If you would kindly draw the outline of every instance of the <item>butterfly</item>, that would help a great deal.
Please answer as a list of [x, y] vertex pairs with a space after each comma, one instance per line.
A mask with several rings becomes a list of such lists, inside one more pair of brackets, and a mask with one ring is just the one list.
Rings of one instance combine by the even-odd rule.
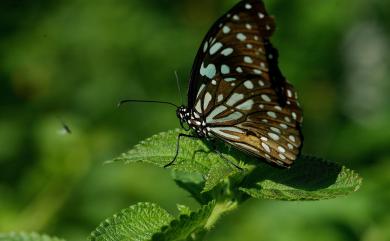
[[[278, 66], [278, 52], [272, 45], [269, 39], [275, 30], [275, 22], [273, 17], [269, 16], [261, 0], [243, 0], [237, 4], [214, 24], [206, 35], [197, 53], [192, 69], [189, 84], [187, 106], [180, 106], [177, 110], [177, 115], [182, 126], [186, 125], [196, 133], [196, 137], [210, 139], [218, 139], [243, 152], [283, 167], [289, 167], [299, 156], [303, 141], [301, 130], [301, 125], [303, 118], [301, 109], [297, 100], [297, 94], [292, 85], [288, 83], [282, 74]], [[176, 155], [174, 159], [167, 167], [175, 161]]]
[[178, 135], [175, 156], [165, 167], [172, 165], [178, 157], [180, 137], [188, 137], [204, 139], [211, 141], [219, 140], [245, 153], [282, 167], [288, 167], [298, 158], [303, 142], [303, 137], [301, 132], [302, 112], [297, 99], [297, 94], [293, 87], [282, 74], [278, 66], [278, 53], [269, 40], [275, 29], [275, 22], [273, 17], [269, 16], [261, 0], [242, 0], [218, 20], [214, 24], [205, 36], [197, 53], [191, 72], [188, 91], [188, 106], [177, 106], [171, 103], [163, 102], [177, 107], [176, 113], [182, 127], [186, 130], [192, 129], [194, 134], [190, 135], [182, 133]]

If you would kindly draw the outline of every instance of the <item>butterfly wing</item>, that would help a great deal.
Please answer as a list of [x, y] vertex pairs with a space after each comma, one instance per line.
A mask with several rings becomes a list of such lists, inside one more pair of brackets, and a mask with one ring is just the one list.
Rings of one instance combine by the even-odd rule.
[[239, 149], [255, 156], [264, 158], [281, 166], [290, 166], [299, 154], [302, 144], [302, 136], [300, 130], [300, 124], [302, 120], [302, 113], [297, 101], [296, 94], [292, 85], [288, 83], [281, 73], [278, 66], [278, 52], [268, 40], [275, 28], [274, 19], [268, 15], [262, 2], [257, 0], [244, 0], [239, 3], [215, 23], [206, 36], [198, 52], [192, 71], [188, 95], [189, 107], [206, 122], [208, 132]]
[[[224, 48], [223, 43], [232, 43], [231, 41], [234, 37], [231, 33], [238, 32], [236, 29], [232, 29], [232, 27], [242, 27], [240, 23], [244, 20], [238, 16], [245, 15], [249, 21], [245, 24], [245, 28], [249, 27], [253, 27], [253, 31], [256, 31], [256, 35], [253, 36], [256, 42], [263, 37], [267, 38], [271, 36], [275, 28], [274, 19], [267, 14], [264, 6], [261, 0], [245, 0], [240, 2], [214, 23], [204, 38], [198, 51], [192, 68], [188, 92], [188, 107], [192, 108], [195, 102], [196, 96], [201, 85], [208, 82], [214, 70], [215, 65], [208, 65], [205, 70], [205, 63], [232, 61], [231, 48]], [[257, 19], [253, 16], [248, 16], [256, 13]], [[247, 10], [252, 10], [245, 13], [244, 9]], [[235, 57], [239, 55], [236, 51]], [[253, 25], [249, 25], [251, 21]], [[216, 54], [218, 52], [221, 54]]]

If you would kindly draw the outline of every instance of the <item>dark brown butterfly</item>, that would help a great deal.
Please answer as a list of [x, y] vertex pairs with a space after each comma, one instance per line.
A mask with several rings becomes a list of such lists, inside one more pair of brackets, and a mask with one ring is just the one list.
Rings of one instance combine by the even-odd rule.
[[196, 132], [196, 137], [210, 139], [219, 139], [242, 151], [283, 167], [289, 167], [300, 153], [302, 142], [300, 127], [302, 120], [302, 112], [297, 101], [297, 94], [292, 86], [283, 76], [278, 66], [278, 52], [272, 45], [269, 40], [275, 29], [274, 18], [268, 15], [261, 0], [243, 0], [235, 6], [217, 21], [211, 28], [204, 39], [198, 52], [192, 69], [188, 93], [188, 107], [182, 106], [178, 108], [177, 112], [181, 125], [185, 123]]

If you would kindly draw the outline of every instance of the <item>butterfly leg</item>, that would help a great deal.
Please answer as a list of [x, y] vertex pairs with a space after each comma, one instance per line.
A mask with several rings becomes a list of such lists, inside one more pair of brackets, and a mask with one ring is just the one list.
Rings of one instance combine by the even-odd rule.
[[183, 134], [184, 133], [180, 133], [177, 138], [176, 147], [176, 152], [174, 157], [172, 161], [165, 165], [164, 164], [164, 168], [166, 168], [172, 165], [173, 165], [176, 160], [179, 153], [180, 143], [180, 138], [183, 137], [194, 138], [199, 139], [199, 137], [198, 136]]
[[213, 141], [212, 143], [213, 151], [215, 152], [223, 159], [227, 162], [229, 163], [241, 171], [244, 170], [236, 164], [231, 160], [224, 156], [223, 153], [218, 150], [215, 143]]

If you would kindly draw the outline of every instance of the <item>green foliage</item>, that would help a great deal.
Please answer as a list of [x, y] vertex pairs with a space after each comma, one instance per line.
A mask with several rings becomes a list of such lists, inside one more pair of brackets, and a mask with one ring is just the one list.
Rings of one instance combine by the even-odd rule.
[[[141, 240], [166, 241], [201, 240], [207, 231], [212, 228], [219, 218], [224, 214], [236, 208], [242, 202], [251, 197], [265, 199], [292, 200], [315, 200], [328, 199], [346, 195], [357, 190], [361, 184], [362, 180], [355, 172], [342, 166], [314, 157], [303, 156], [289, 169], [279, 169], [238, 152], [221, 147], [226, 149], [227, 157], [233, 162], [241, 165], [243, 170], [228, 165], [225, 160], [211, 152], [206, 143], [199, 140], [187, 139], [180, 143], [180, 153], [176, 164], [172, 166], [173, 172], [173, 177], [178, 185], [188, 191], [203, 206], [197, 211], [191, 211], [187, 206], [177, 205], [180, 214], [178, 218], [174, 218], [166, 211], [155, 204], [145, 203], [140, 203], [124, 210], [103, 222], [90, 236], [90, 240], [112, 241], [119, 240]], [[142, 142], [126, 153], [110, 162], [122, 161], [126, 163], [144, 162], [149, 163], [162, 167], [172, 160], [177, 136], [180, 131], [176, 130], [158, 134]]]
[[[128, 152], [113, 160], [113, 162], [120, 161], [128, 163], [133, 163], [137, 162], [150, 163], [162, 167], [171, 161], [173, 157], [173, 153], [175, 153], [176, 147], [177, 136], [180, 131], [181, 130], [177, 129], [176, 130], [158, 134], [151, 137], [143, 141]], [[196, 172], [204, 175], [208, 175], [210, 165], [215, 162], [219, 162], [219, 158], [215, 155], [209, 155], [210, 149], [203, 143], [199, 141], [194, 141], [189, 138], [182, 138], [180, 145], [180, 152], [177, 158], [175, 165], [172, 166], [172, 169], [185, 172]]]
[[169, 213], [157, 205], [149, 203], [139, 203], [124, 210], [103, 222], [90, 236], [89, 240], [111, 241], [124, 240], [134, 241], [161, 240], [178, 241], [193, 237], [197, 237], [203, 231], [215, 205], [213, 201], [207, 205], [203, 205], [198, 211], [191, 212], [188, 207], [179, 206], [179, 210], [181, 214], [177, 218], [173, 218]]
[[215, 206], [215, 202], [210, 202], [209, 204], [201, 207], [198, 211], [192, 212], [188, 214], [182, 214], [176, 219], [172, 221], [169, 225], [162, 228], [161, 232], [154, 234], [152, 240], [155, 241], [170, 241], [193, 240], [197, 240], [202, 234], [210, 217], [211, 216]]
[[121, 211], [121, 212], [106, 220], [90, 235], [89, 240], [100, 241], [134, 240], [150, 240], [153, 234], [159, 231], [161, 227], [168, 224], [173, 218], [169, 213], [157, 205], [149, 203], [139, 203], [135, 205]]
[[13, 233], [6, 233], [0, 234], [0, 241], [65, 241], [64, 239], [60, 239], [55, 237], [50, 237], [46, 235], [42, 235], [35, 233], [15, 232], [11, 232]]
[[314, 157], [302, 156], [296, 162], [290, 169], [275, 169], [271, 167], [264, 166], [258, 167], [253, 171], [240, 189], [242, 191], [255, 198], [286, 200], [314, 200], [329, 199], [346, 195], [359, 189], [362, 180], [357, 173], [343, 166]]
[[177, 208], [181, 215], [182, 214], [189, 215], [191, 212], [191, 210], [188, 206], [180, 204], [177, 204]]
[[[187, 173], [178, 175], [175, 178], [179, 184], [193, 195], [198, 201], [202, 199], [202, 193], [210, 191], [231, 176], [232, 180], [230, 184], [233, 192], [239, 190], [255, 198], [286, 200], [315, 200], [328, 199], [349, 194], [360, 187], [361, 179], [355, 172], [343, 166], [318, 158], [302, 155], [291, 168], [287, 169], [276, 168], [258, 159], [246, 156], [241, 153], [227, 147], [221, 146], [227, 153], [226, 157], [233, 162], [241, 165], [245, 170], [240, 170], [230, 164], [209, 149], [207, 145], [200, 140], [187, 139], [180, 141], [180, 151], [177, 163], [171, 167], [174, 170]], [[123, 161], [127, 163], [140, 162], [151, 163], [161, 167], [172, 160], [175, 150], [177, 136], [180, 130], [176, 130], [158, 134], [142, 142], [126, 153], [113, 161]], [[238, 194], [235, 198], [246, 200], [245, 196]]]

